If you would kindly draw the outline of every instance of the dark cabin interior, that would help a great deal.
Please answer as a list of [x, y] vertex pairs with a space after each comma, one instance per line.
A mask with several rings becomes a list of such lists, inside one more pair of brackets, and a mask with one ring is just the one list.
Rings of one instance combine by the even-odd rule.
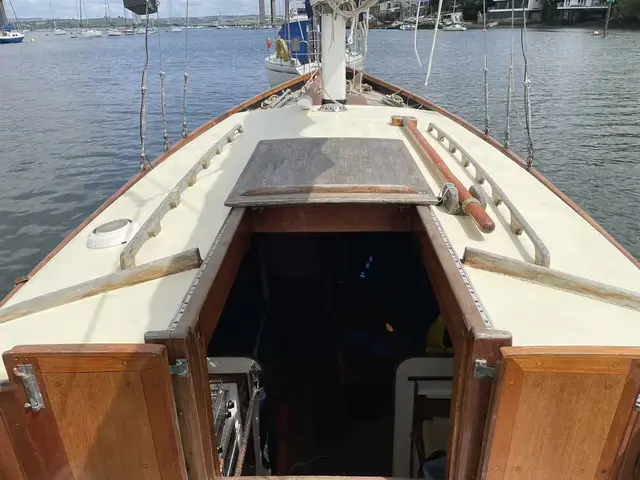
[[362, 475], [391, 476], [392, 470], [395, 368], [405, 358], [425, 355], [429, 327], [438, 317], [440, 311], [412, 233], [269, 233], [253, 234], [250, 247], [243, 260], [208, 350], [208, 355], [213, 357], [234, 356], [252, 357], [260, 363], [264, 376], [265, 397], [260, 403], [262, 461], [274, 475]]

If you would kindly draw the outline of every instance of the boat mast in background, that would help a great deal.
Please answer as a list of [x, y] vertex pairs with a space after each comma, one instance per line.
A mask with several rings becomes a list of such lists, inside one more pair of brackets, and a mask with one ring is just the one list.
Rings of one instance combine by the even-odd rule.
[[8, 21], [5, 10], [3, 2], [3, 0], [0, 0], [0, 28], [4, 28], [8, 25]]
[[52, 0], [49, 0], [49, 8], [52, 16], [53, 22], [53, 29], [54, 27], [53, 35], [65, 35], [66, 33], [67, 32], [63, 29], [57, 27], [55, 12], [54, 13], [51, 1]]

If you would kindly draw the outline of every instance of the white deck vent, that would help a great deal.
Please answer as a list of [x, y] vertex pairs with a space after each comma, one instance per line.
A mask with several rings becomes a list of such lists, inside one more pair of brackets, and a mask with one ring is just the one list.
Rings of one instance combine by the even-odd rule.
[[138, 223], [129, 219], [120, 219], [108, 222], [97, 227], [88, 235], [86, 246], [91, 249], [99, 249], [119, 246], [128, 243], [140, 228]]

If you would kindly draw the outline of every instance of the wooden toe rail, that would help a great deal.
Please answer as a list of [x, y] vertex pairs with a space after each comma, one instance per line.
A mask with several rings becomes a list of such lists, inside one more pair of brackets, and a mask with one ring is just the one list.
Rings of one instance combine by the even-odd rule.
[[135, 259], [136, 255], [140, 249], [149, 239], [158, 235], [161, 230], [161, 220], [172, 209], [177, 208], [181, 200], [181, 194], [188, 188], [196, 184], [197, 180], [197, 175], [203, 170], [209, 167], [214, 156], [221, 154], [224, 146], [232, 142], [238, 134], [243, 132], [243, 127], [240, 125], [235, 125], [223, 138], [218, 141], [203, 154], [194, 165], [175, 186], [167, 195], [157, 208], [153, 212], [134, 237], [130, 240], [121, 253], [120, 258], [120, 266], [122, 270], [135, 266]]
[[480, 231], [484, 233], [491, 233], [495, 228], [495, 223], [483, 208], [480, 203], [458, 179], [450, 170], [439, 155], [422, 134], [418, 128], [416, 120], [408, 117], [404, 117], [402, 123], [403, 129], [420, 155], [423, 161], [429, 161], [442, 175], [445, 181], [453, 184], [458, 191], [461, 207], [465, 214], [472, 218]]

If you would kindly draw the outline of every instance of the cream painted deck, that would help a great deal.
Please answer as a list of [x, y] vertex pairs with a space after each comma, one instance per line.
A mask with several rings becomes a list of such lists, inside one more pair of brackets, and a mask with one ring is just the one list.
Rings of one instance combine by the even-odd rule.
[[[137, 256], [138, 265], [198, 246], [203, 256], [208, 251], [229, 210], [223, 205], [259, 140], [304, 137], [356, 137], [402, 139], [417, 160], [416, 153], [400, 128], [388, 125], [391, 115], [410, 115], [418, 118], [418, 126], [458, 178], [469, 187], [473, 178], [425, 131], [429, 122], [434, 122], [459, 142], [483, 167], [501, 187], [550, 250], [552, 268], [631, 290], [640, 292], [640, 271], [612, 245], [560, 199], [501, 153], [452, 121], [434, 112], [375, 106], [350, 106], [347, 113], [333, 114], [288, 108], [237, 114], [225, 120], [187, 145], [149, 173], [94, 220], [12, 297], [8, 305], [114, 272], [118, 269], [121, 248], [90, 250], [85, 247], [87, 235], [95, 226], [120, 218], [131, 218], [142, 224], [171, 189], [206, 150], [236, 124], [243, 124], [244, 131], [214, 159], [211, 167], [200, 174], [197, 183], [183, 193], [181, 205], [164, 216], [161, 235], [148, 241]], [[512, 332], [514, 345], [640, 345], [640, 313], [564, 292], [481, 271], [466, 269], [494, 327]], [[166, 329], [195, 274], [195, 270], [76, 302], [0, 325], [0, 352], [22, 344], [89, 343], [142, 343], [145, 331]], [[459, 257], [470, 246], [518, 259], [531, 260], [533, 248], [511, 233], [508, 226], [509, 217], [504, 208], [487, 207], [496, 224], [496, 231], [483, 236], [468, 218], [450, 216], [436, 208], [436, 215]], [[441, 180], [416, 160], [432, 191], [439, 192]], [[0, 380], [7, 378], [4, 368], [0, 366]]]

